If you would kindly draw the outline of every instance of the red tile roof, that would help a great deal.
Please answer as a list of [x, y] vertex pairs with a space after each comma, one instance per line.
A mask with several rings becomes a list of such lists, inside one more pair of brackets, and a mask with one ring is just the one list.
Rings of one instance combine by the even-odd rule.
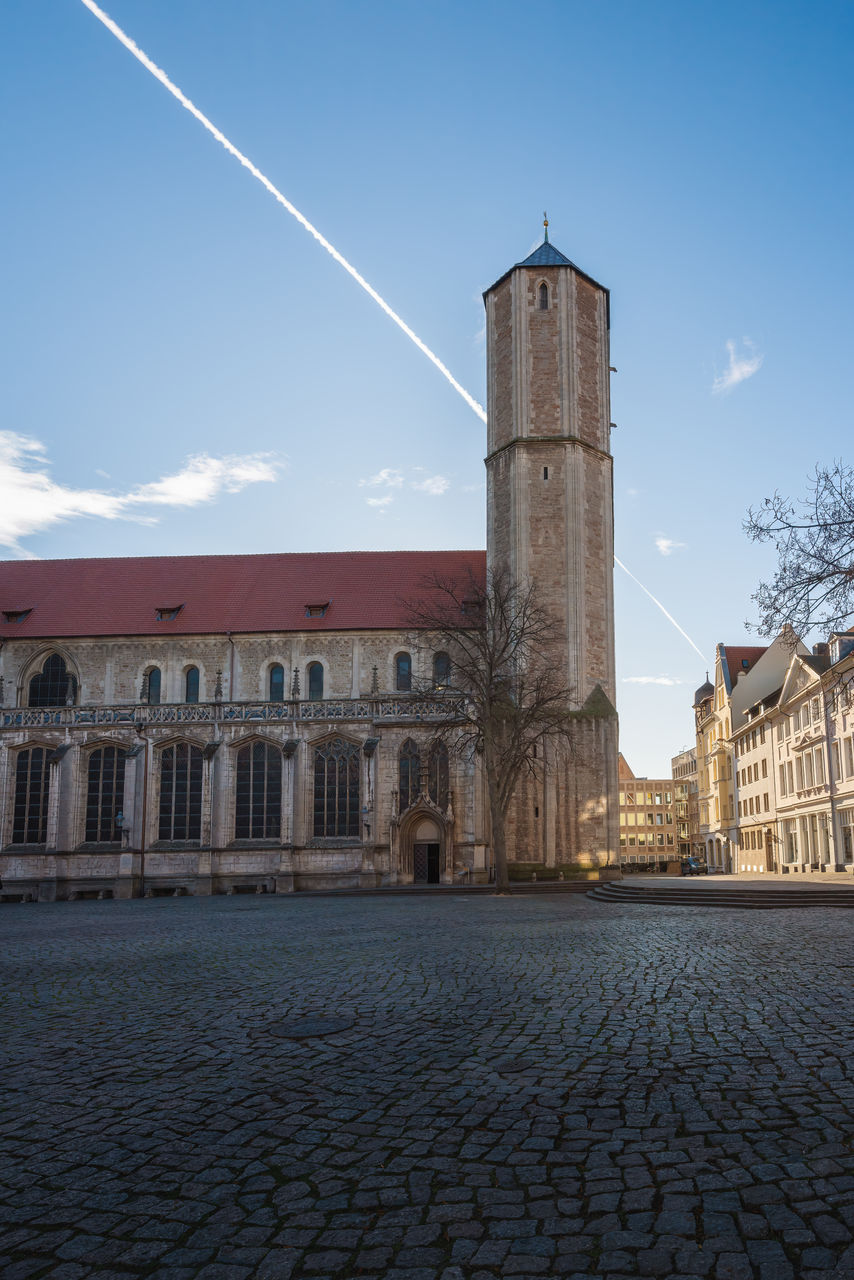
[[[485, 576], [485, 551], [401, 551], [49, 560], [0, 562], [0, 638], [144, 635], [391, 629], [411, 627], [406, 602], [424, 599], [426, 578], [431, 574], [463, 584], [471, 573], [481, 584]], [[323, 617], [306, 617], [306, 605], [330, 603]], [[157, 621], [156, 611], [181, 606], [173, 621]], [[33, 610], [22, 622], [7, 621], [5, 613]]]
[[[724, 651], [728, 666], [731, 686], [733, 686], [740, 674], [752, 668], [759, 659], [766, 651], [766, 646], [739, 647], [726, 645]], [[742, 664], [747, 661], [747, 667]]]

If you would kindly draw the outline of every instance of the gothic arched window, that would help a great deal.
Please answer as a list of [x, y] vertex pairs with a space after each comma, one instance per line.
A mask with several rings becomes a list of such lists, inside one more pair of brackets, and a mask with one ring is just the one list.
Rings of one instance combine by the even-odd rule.
[[46, 749], [38, 747], [21, 751], [17, 754], [13, 813], [12, 842], [16, 844], [45, 844], [46, 832], [49, 794], [49, 767]]
[[447, 652], [443, 651], [439, 651], [433, 655], [433, 683], [436, 688], [441, 688], [445, 687], [450, 683], [451, 673], [451, 667], [450, 658]]
[[110, 843], [121, 841], [121, 831], [116, 822], [116, 817], [122, 808], [123, 800], [126, 751], [116, 747], [105, 747], [94, 751], [89, 756], [88, 769], [85, 837], [86, 843]]
[[195, 666], [191, 666], [186, 670], [185, 677], [185, 702], [190, 703], [199, 703], [199, 669]]
[[359, 785], [360, 757], [359, 748], [340, 739], [336, 738], [316, 748], [314, 754], [314, 819], [313, 828], [315, 837], [359, 837], [360, 789]]
[[404, 812], [417, 798], [421, 790], [420, 777], [421, 764], [419, 750], [417, 744], [410, 738], [405, 741], [401, 748], [399, 760], [399, 812]]
[[33, 707], [54, 707], [74, 704], [76, 700], [77, 686], [76, 678], [68, 673], [65, 661], [59, 654], [54, 653], [48, 656], [40, 672], [33, 676], [29, 683], [28, 706]]
[[395, 687], [397, 691], [411, 691], [412, 685], [412, 663], [411, 654], [404, 652], [400, 652], [395, 659]]
[[271, 666], [269, 673], [269, 700], [272, 702], [283, 702], [285, 699], [284, 682], [284, 667], [280, 664], [275, 664]]
[[161, 700], [161, 689], [162, 679], [161, 670], [157, 667], [152, 667], [146, 674], [144, 686], [145, 700], [150, 705], [159, 705]]
[[323, 698], [324, 692], [324, 671], [321, 662], [311, 662], [308, 667], [308, 695], [310, 700], [319, 700]]
[[273, 745], [259, 742], [244, 746], [237, 754], [235, 828], [235, 838], [240, 839], [279, 838], [281, 831], [282, 752]]
[[167, 841], [197, 841], [201, 839], [202, 777], [202, 753], [200, 749], [188, 743], [178, 743], [164, 749], [161, 754], [160, 777], [159, 839]]
[[538, 294], [538, 305], [540, 310], [549, 310], [549, 292], [548, 285], [544, 282], [539, 285]]
[[428, 759], [428, 793], [432, 801], [443, 811], [447, 810], [449, 797], [449, 760], [447, 746], [443, 743], [439, 742], [432, 745]]

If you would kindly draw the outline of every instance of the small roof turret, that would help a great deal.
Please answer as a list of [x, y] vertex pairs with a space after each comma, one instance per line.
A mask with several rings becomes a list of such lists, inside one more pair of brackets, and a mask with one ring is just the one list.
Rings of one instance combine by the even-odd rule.
[[499, 285], [515, 270], [522, 268], [543, 268], [559, 266], [571, 268], [575, 272], [608, 295], [608, 290], [591, 276], [580, 268], [560, 251], [550, 242], [548, 232], [548, 219], [544, 217], [544, 240], [536, 249], [523, 260], [516, 263], [507, 271], [484, 293], [484, 297]]
[[706, 681], [696, 690], [693, 704], [696, 708], [703, 702], [714, 696], [714, 685], [708, 680], [708, 671], [706, 674]]
[[564, 265], [573, 267], [577, 270], [574, 264], [564, 255], [547, 239], [524, 260], [516, 265], [524, 267]]

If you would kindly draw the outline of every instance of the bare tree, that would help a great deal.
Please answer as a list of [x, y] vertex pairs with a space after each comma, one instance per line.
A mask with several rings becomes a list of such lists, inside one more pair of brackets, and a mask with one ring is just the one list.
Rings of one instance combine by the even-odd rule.
[[560, 742], [571, 749], [576, 713], [571, 710], [573, 693], [558, 677], [548, 654], [553, 651], [554, 623], [538, 604], [534, 586], [518, 586], [503, 573], [489, 575], [485, 584], [470, 577], [462, 582], [431, 576], [425, 581], [422, 599], [408, 604], [412, 625], [425, 632], [434, 650], [448, 653], [449, 665], [438, 682], [449, 694], [449, 714], [445, 738], [457, 751], [476, 753], [482, 758], [487, 787], [498, 892], [509, 892], [506, 821], [517, 783], [524, 773], [535, 774], [548, 744]]
[[796, 635], [803, 635], [815, 626], [844, 631], [854, 611], [854, 470], [839, 461], [828, 467], [817, 466], [809, 482], [807, 496], [793, 501], [776, 493], [756, 509], [750, 508], [743, 527], [750, 539], [759, 542], [773, 542], [777, 553], [777, 567], [772, 580], [761, 583], [752, 598], [759, 610], [757, 629], [760, 634], [772, 636], [789, 623]]

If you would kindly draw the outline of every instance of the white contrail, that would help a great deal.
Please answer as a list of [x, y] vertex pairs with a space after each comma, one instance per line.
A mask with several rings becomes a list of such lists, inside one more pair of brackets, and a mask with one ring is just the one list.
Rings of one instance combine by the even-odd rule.
[[[349, 274], [428, 358], [475, 413], [485, 424], [487, 416], [483, 406], [458, 382], [440, 359], [416, 334], [364, 278], [250, 160], [220, 131], [170, 79], [93, 0], [80, 0], [84, 5], [124, 46], [231, 155], [235, 157]], [[615, 563], [631, 577], [703, 659], [703, 655], [697, 646], [664, 607], [632, 573], [615, 556]]]
[[661, 611], [668, 620], [687, 641], [698, 654], [703, 662], [707, 661], [703, 654], [696, 644], [660, 602], [628, 569], [615, 555], [615, 564], [619, 567], [636, 583]]
[[248, 158], [237, 149], [169, 78], [121, 29], [93, 0], [81, 0], [84, 5], [128, 50], [204, 127], [228, 152], [236, 158], [351, 276], [429, 359], [484, 423], [488, 420], [485, 410], [454, 377], [437, 355], [430, 349], [362, 276]]

